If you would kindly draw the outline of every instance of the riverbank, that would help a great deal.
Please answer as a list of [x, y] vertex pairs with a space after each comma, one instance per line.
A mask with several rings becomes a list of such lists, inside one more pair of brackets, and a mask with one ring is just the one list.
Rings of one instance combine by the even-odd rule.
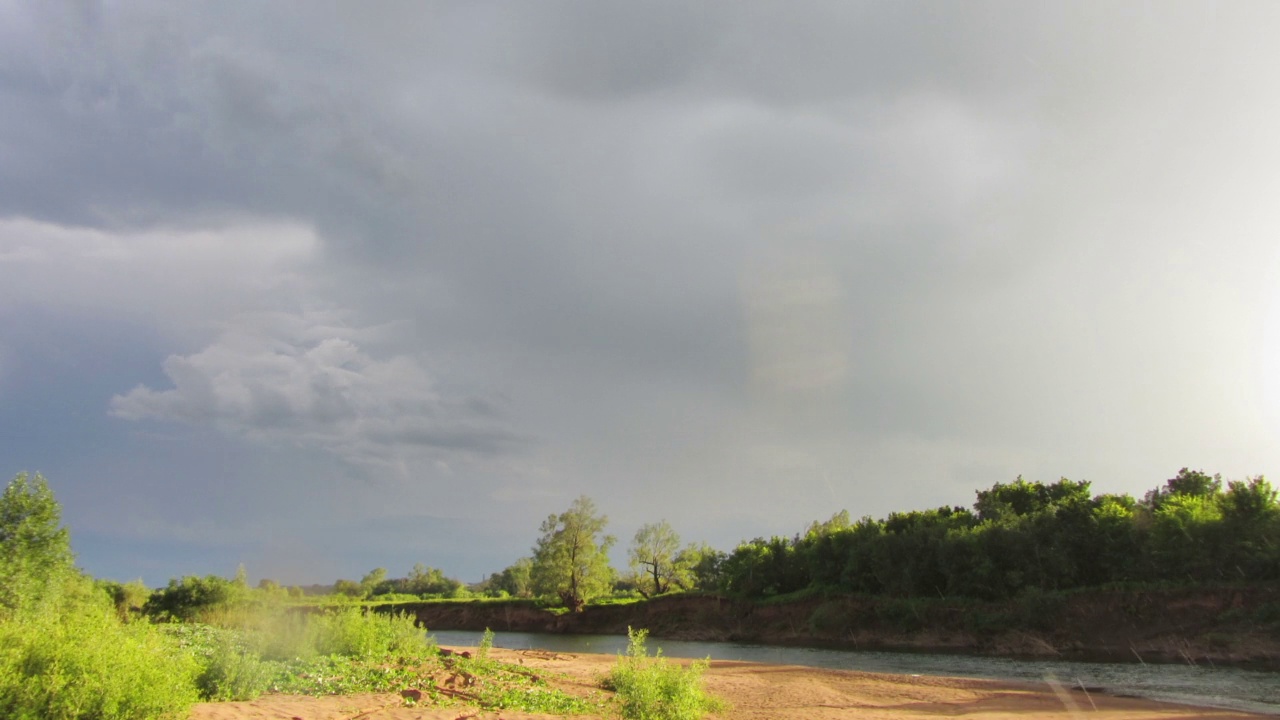
[[646, 628], [654, 638], [862, 649], [908, 650], [1105, 661], [1231, 665], [1280, 672], [1280, 587], [1114, 590], [1042, 595], [1003, 603], [938, 599], [901, 600], [852, 596], [814, 596], [787, 602], [760, 603], [703, 595], [675, 595], [629, 604], [589, 606], [581, 613], [557, 614], [527, 601], [450, 601], [409, 603], [381, 606], [380, 612], [408, 612], [430, 630], [481, 630], [579, 634], [625, 634], [628, 627]]
[[[1237, 711], [1196, 708], [1101, 694], [1071, 687], [1019, 684], [957, 678], [893, 675], [714, 660], [705, 676], [706, 689], [728, 702], [730, 708], [717, 717], [739, 720], [833, 720], [851, 717], [884, 720], [962, 715], [973, 720], [1009, 720], [1028, 717], [1073, 717], [1081, 713], [1100, 720], [1176, 720], [1206, 718], [1225, 720], [1269, 717]], [[363, 695], [320, 698], [267, 696], [251, 702], [200, 704], [193, 711], [189, 720], [351, 720], [454, 720], [461, 717], [477, 720], [536, 720], [555, 716], [515, 712], [482, 712], [464, 705], [445, 707], [407, 707], [398, 695]], [[494, 658], [524, 665], [565, 691], [586, 696], [605, 697], [598, 680], [616, 660], [615, 656], [493, 649]], [[584, 720], [603, 720], [607, 715], [575, 716]]]

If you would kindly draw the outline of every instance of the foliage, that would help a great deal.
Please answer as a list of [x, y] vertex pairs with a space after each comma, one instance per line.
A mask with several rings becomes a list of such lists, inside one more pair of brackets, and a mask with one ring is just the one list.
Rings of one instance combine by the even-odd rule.
[[445, 576], [442, 570], [416, 563], [405, 578], [387, 578], [387, 570], [383, 568], [376, 568], [365, 575], [359, 583], [348, 580], [340, 580], [335, 583], [334, 592], [352, 597], [374, 599], [389, 595], [409, 595], [419, 598], [447, 596], [455, 596], [466, 587], [459, 581]]
[[378, 567], [371, 571], [362, 578], [360, 582], [360, 586], [363, 591], [365, 597], [372, 596], [386, 580], [388, 572], [386, 568]]
[[434, 645], [409, 615], [370, 612], [360, 608], [354, 607], [310, 617], [315, 630], [314, 639], [315, 650], [321, 654], [368, 658], [377, 656], [394, 655], [398, 657], [423, 657], [435, 653]]
[[333, 592], [338, 595], [355, 598], [360, 598], [365, 596], [365, 591], [358, 582], [345, 579], [340, 579], [334, 582]]
[[696, 544], [691, 543], [679, 552], [675, 560], [676, 564], [687, 568], [691, 585], [684, 589], [700, 591], [713, 591], [719, 588], [722, 566], [727, 554], [715, 549], [706, 543]]
[[521, 558], [501, 572], [492, 574], [483, 587], [488, 595], [499, 596], [503, 593], [511, 597], [527, 598], [533, 596], [531, 572], [533, 561], [529, 558]]
[[251, 700], [266, 692], [279, 672], [278, 665], [264, 660], [249, 649], [242, 633], [205, 626], [200, 626], [204, 631], [203, 642], [190, 647], [201, 668], [196, 678], [196, 684], [202, 698], [216, 701]]
[[76, 574], [67, 529], [60, 527], [61, 509], [41, 474], [19, 473], [7, 486], [0, 498], [0, 617], [44, 603], [56, 601], [65, 583]]
[[206, 618], [209, 613], [225, 610], [247, 599], [247, 590], [242, 584], [214, 575], [202, 577], [189, 576], [178, 579], [171, 579], [167, 587], [155, 590], [142, 608], [145, 615], [160, 621], [191, 621]]
[[628, 628], [628, 654], [619, 657], [605, 682], [606, 687], [615, 691], [624, 717], [633, 720], [697, 720], [709, 712], [723, 710], [723, 703], [705, 692], [702, 686], [702, 675], [709, 665], [709, 660], [696, 661], [686, 667], [664, 660], [660, 651], [653, 657], [649, 656], [646, 647], [647, 630], [634, 630]]
[[142, 580], [138, 579], [127, 583], [123, 583], [107, 580], [98, 580], [94, 583], [109, 596], [115, 607], [118, 617], [123, 621], [129, 621], [141, 615], [146, 602], [150, 598], [151, 590], [144, 585]]
[[194, 682], [198, 665], [147, 623], [122, 624], [105, 601], [97, 604], [84, 602], [52, 612], [25, 613], [0, 624], [0, 717], [22, 720], [132, 720], [136, 718], [181, 718], [199, 697]]
[[[978, 492], [973, 511], [951, 507], [893, 513], [881, 520], [865, 517], [851, 524], [846, 513], [838, 513], [825, 523], [812, 523], [803, 536], [760, 538], [741, 544], [718, 567], [721, 590], [751, 598], [785, 597], [808, 588], [900, 598], [971, 598], [1008, 601], [1035, 592], [1104, 586], [1113, 583], [1175, 581], [1185, 583], [1280, 580], [1280, 506], [1275, 489], [1262, 477], [1225, 483], [1217, 476], [1185, 469], [1138, 501], [1127, 495], [1092, 495], [1089, 483], [1062, 479], [1050, 484], [1021, 479]], [[907, 605], [889, 611], [898, 627], [917, 622]]]
[[98, 586], [75, 570], [66, 529], [59, 527], [61, 509], [42, 477], [20, 474], [9, 484], [0, 500], [0, 717], [22, 720], [111, 720], [130, 718], [180, 718], [198, 698], [194, 684], [195, 662], [147, 623], [124, 624], [112, 602], [112, 587]]
[[378, 692], [392, 692], [408, 688], [429, 686], [434, 665], [427, 666], [335, 655], [325, 655], [296, 659], [286, 663], [272, 681], [270, 692], [317, 696]]
[[647, 598], [671, 591], [673, 585], [682, 589], [688, 589], [694, 584], [688, 557], [680, 558], [679, 553], [680, 537], [664, 519], [658, 524], [646, 524], [637, 531], [629, 555], [631, 569], [634, 574], [637, 590]]
[[601, 535], [607, 523], [607, 516], [598, 515], [594, 504], [587, 496], [580, 496], [565, 513], [551, 515], [540, 527], [541, 536], [534, 548], [531, 575], [534, 590], [537, 594], [558, 596], [566, 607], [573, 611], [580, 611], [587, 600], [608, 592], [613, 582], [613, 571], [609, 564], [608, 550], [615, 541], [613, 537]]
[[436, 684], [443, 673], [473, 678], [468, 691], [475, 703], [489, 710], [513, 709], [529, 712], [582, 713], [597, 709], [589, 702], [549, 687], [543, 679], [518, 665], [499, 662], [489, 657], [494, 635], [487, 630], [475, 657], [440, 657], [421, 629], [408, 636], [412, 624], [405, 617], [371, 613], [364, 614], [353, 608], [322, 616], [303, 616], [303, 635], [312, 641], [312, 650], [290, 659], [263, 664], [275, 668], [269, 691], [294, 694], [323, 695], [397, 691], [409, 688], [421, 689], [432, 702], [449, 703], [449, 697]]

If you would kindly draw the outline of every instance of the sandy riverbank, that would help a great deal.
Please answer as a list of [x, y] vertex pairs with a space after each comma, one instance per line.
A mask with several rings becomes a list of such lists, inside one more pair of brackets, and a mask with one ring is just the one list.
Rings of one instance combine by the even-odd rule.
[[[917, 677], [726, 661], [714, 662], [706, 676], [706, 688], [728, 702], [731, 708], [718, 717], [742, 720], [834, 720], [844, 718], [879, 720], [938, 717], [961, 717], [984, 720], [1042, 717], [1053, 718], [1086, 717], [1101, 720], [1167, 720], [1201, 718], [1260, 718], [1265, 716], [1235, 711], [1193, 708], [1075, 690], [958, 678]], [[406, 707], [397, 695], [363, 695], [321, 698], [267, 696], [251, 702], [198, 704], [190, 720], [458, 720], [529, 720], [554, 717], [515, 712], [482, 712], [460, 705], [445, 707]], [[555, 685], [576, 694], [600, 693], [598, 680], [614, 662], [615, 656], [494, 649], [494, 657], [537, 669]], [[601, 716], [575, 716], [587, 720]]]

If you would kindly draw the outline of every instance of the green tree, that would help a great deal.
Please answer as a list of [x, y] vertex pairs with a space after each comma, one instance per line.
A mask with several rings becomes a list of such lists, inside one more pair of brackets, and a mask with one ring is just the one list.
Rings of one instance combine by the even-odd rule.
[[408, 577], [404, 579], [402, 587], [398, 592], [420, 595], [448, 595], [454, 593], [462, 586], [461, 582], [445, 576], [443, 570], [427, 566], [421, 563], [415, 563]]
[[666, 520], [656, 524], [643, 525], [636, 534], [629, 552], [630, 566], [635, 576], [637, 590], [647, 598], [671, 591], [672, 585], [688, 590], [693, 581], [687, 557], [682, 560], [679, 552], [680, 538]]
[[52, 599], [75, 573], [68, 532], [60, 523], [61, 517], [60, 508], [41, 474], [19, 473], [8, 485], [0, 497], [0, 616]]
[[1246, 481], [1229, 481], [1227, 492], [1222, 495], [1220, 501], [1223, 517], [1230, 522], [1247, 523], [1268, 519], [1280, 513], [1280, 504], [1277, 504], [1277, 491], [1261, 476]]
[[688, 590], [715, 591], [720, 587], [721, 569], [727, 555], [723, 552], [715, 549], [705, 542], [700, 544], [691, 543], [681, 550], [675, 560], [677, 566], [688, 568], [690, 584], [683, 587]]
[[339, 579], [334, 582], [333, 591], [334, 595], [342, 595], [355, 598], [363, 597], [364, 591], [360, 584], [354, 581], [347, 579]]
[[558, 596], [571, 611], [580, 611], [588, 599], [608, 592], [613, 582], [613, 571], [609, 564], [608, 550], [616, 540], [612, 536], [602, 535], [608, 518], [598, 514], [593, 501], [585, 495], [576, 499], [565, 513], [550, 515], [540, 528], [541, 536], [534, 547], [531, 575], [534, 590], [537, 594]]
[[382, 587], [386, 581], [388, 571], [382, 567], [378, 567], [368, 573], [361, 579], [360, 584], [365, 596], [370, 597], [376, 594], [380, 594], [387, 589]]
[[521, 558], [500, 573], [495, 573], [490, 576], [488, 583], [488, 590], [494, 594], [504, 592], [511, 596], [526, 598], [532, 596], [532, 587], [531, 576], [532, 560], [528, 558]]
[[178, 620], [187, 621], [196, 620], [208, 612], [232, 607], [244, 601], [248, 591], [235, 582], [215, 575], [202, 576], [186, 576], [180, 579], [171, 579], [166, 587], [154, 591], [141, 609], [148, 616], [163, 620]]
[[1157, 510], [1169, 499], [1180, 496], [1212, 499], [1217, 497], [1221, 491], [1221, 476], [1216, 474], [1212, 476], [1200, 470], [1192, 471], [1183, 466], [1174, 478], [1168, 479], [1163, 487], [1154, 489], [1148, 492], [1144, 498], [1143, 502], [1145, 506]]

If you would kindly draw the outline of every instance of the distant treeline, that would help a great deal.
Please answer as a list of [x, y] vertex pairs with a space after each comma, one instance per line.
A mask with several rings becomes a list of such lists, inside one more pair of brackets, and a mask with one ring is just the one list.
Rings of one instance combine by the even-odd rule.
[[[579, 498], [567, 512], [548, 517], [532, 557], [524, 557], [480, 583], [467, 585], [419, 562], [405, 578], [390, 578], [385, 568], [376, 568], [361, 579], [287, 590], [266, 579], [258, 587], [269, 594], [331, 594], [357, 599], [388, 601], [419, 599], [494, 597], [534, 598], [578, 608], [585, 602], [657, 596], [670, 592], [697, 591], [759, 600], [806, 591], [854, 593], [893, 598], [972, 598], [992, 601], [1016, 598], [1028, 590], [1057, 591], [1125, 584], [1208, 584], [1280, 582], [1280, 506], [1275, 489], [1262, 477], [1224, 483], [1220, 476], [1185, 468], [1138, 500], [1127, 494], [1093, 494], [1089, 481], [1029, 482], [1021, 478], [978, 491], [975, 506], [892, 513], [884, 519], [865, 517], [853, 522], [846, 510], [791, 537], [756, 538], [727, 553], [701, 543], [684, 544], [666, 521], [643, 526], [628, 548], [630, 572], [617, 573], [607, 555], [615, 539], [603, 533], [608, 520], [587, 497]], [[187, 595], [209, 596], [217, 578], [184, 578], [155, 593], [147, 608], [173, 614], [169, 604], [190, 605]]]
[[1051, 484], [1018, 480], [978, 492], [974, 509], [955, 507], [894, 513], [882, 520], [865, 517], [853, 523], [845, 511], [795, 537], [758, 538], [741, 544], [718, 565], [718, 590], [748, 598], [763, 598], [815, 588], [898, 597], [968, 597], [988, 599], [1013, 598], [1028, 589], [1061, 590], [1137, 582], [1184, 583], [1258, 582], [1280, 580], [1280, 508], [1276, 492], [1263, 477], [1223, 484], [1220, 477], [1185, 469], [1140, 500], [1125, 494], [1092, 495], [1089, 483], [1063, 479]]

